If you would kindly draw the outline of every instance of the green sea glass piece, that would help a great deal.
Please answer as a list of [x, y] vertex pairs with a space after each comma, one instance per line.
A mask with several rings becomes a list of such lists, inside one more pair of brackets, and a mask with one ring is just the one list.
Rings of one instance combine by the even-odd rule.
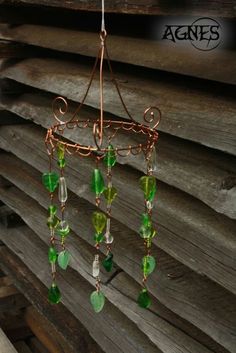
[[96, 168], [97, 169], [94, 169], [92, 176], [91, 185], [91, 189], [96, 195], [100, 195], [104, 190], [105, 186], [104, 181], [102, 174], [100, 170]]
[[49, 289], [48, 294], [48, 299], [50, 303], [55, 304], [59, 303], [61, 299], [61, 295], [60, 291], [58, 287], [54, 282]]
[[64, 220], [65, 221], [61, 221], [58, 225], [56, 229], [57, 236], [58, 235], [62, 237], [66, 237], [69, 234], [70, 230], [70, 228], [68, 222]]
[[138, 299], [138, 305], [142, 308], [148, 308], [151, 304], [151, 299], [148, 293], [146, 288], [143, 288], [139, 294]]
[[63, 158], [59, 160], [58, 161], [57, 163], [60, 168], [64, 168], [66, 164], [65, 158]]
[[115, 165], [116, 161], [116, 153], [113, 146], [110, 144], [109, 143], [107, 150], [108, 148], [108, 150], [105, 155], [104, 160], [105, 165], [108, 167], [113, 167]]
[[96, 243], [100, 243], [103, 242], [104, 238], [104, 236], [101, 232], [100, 234], [98, 233], [94, 235], [94, 240]]
[[57, 259], [57, 252], [55, 248], [54, 247], [50, 247], [48, 251], [48, 259], [50, 263], [55, 263]]
[[58, 255], [57, 262], [58, 260], [58, 264], [63, 270], [67, 270], [66, 269], [69, 263], [70, 259], [70, 253], [66, 250], [61, 251]]
[[114, 200], [117, 195], [117, 189], [114, 187], [107, 187], [109, 188], [105, 188], [103, 194], [109, 205], [110, 204], [114, 201]]
[[143, 257], [141, 267], [144, 275], [147, 276], [151, 274], [154, 270], [156, 266], [156, 262], [154, 257], [150, 255], [148, 255]]
[[92, 216], [92, 222], [97, 234], [103, 233], [102, 232], [106, 225], [107, 219], [106, 215], [105, 214], [101, 212], [95, 211]]
[[110, 251], [104, 260], [103, 260], [102, 264], [104, 268], [105, 268], [107, 272], [111, 272], [111, 271], [113, 267], [113, 255]]
[[63, 143], [59, 142], [57, 145], [57, 156], [59, 161], [63, 159], [64, 159], [65, 153], [65, 145]]
[[144, 176], [139, 179], [140, 188], [143, 190], [144, 194], [145, 200], [152, 201], [155, 195], [156, 191], [156, 178], [152, 176]]
[[52, 215], [48, 217], [47, 222], [47, 226], [51, 229], [55, 228], [57, 227], [59, 223], [59, 219], [54, 215]]
[[94, 311], [97, 313], [98, 313], [102, 310], [105, 303], [105, 297], [103, 293], [99, 291], [95, 291], [91, 293], [90, 300], [91, 303]]
[[49, 217], [50, 216], [54, 216], [57, 212], [57, 206], [55, 205], [50, 205], [48, 208]]
[[145, 227], [151, 227], [152, 223], [151, 219], [149, 214], [145, 213], [143, 213], [141, 217], [142, 225]]
[[57, 173], [53, 172], [49, 173], [44, 173], [42, 176], [42, 180], [43, 184], [47, 190], [51, 193], [54, 192], [58, 185], [59, 179], [59, 177]]

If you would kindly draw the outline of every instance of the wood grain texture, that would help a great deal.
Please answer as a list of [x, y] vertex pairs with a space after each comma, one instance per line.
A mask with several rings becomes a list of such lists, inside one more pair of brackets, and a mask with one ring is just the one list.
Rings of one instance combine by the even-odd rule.
[[[236, 292], [234, 277], [235, 277], [235, 238], [234, 234], [235, 222], [217, 214], [203, 204], [182, 193], [159, 182], [158, 187], [159, 191], [154, 210], [154, 222], [159, 232], [159, 236], [154, 242], [172, 256], [196, 271], [204, 274], [234, 293]], [[29, 126], [23, 129], [15, 126], [10, 128], [2, 127], [0, 131], [0, 147], [15, 154], [42, 172], [48, 169], [48, 162], [43, 141], [45, 132], [37, 126]], [[138, 231], [143, 202], [142, 194], [138, 190], [138, 180], [141, 174], [132, 170], [125, 170], [117, 165], [114, 175], [114, 183], [119, 191], [117, 200], [114, 204], [113, 211], [116, 219], [136, 231]], [[93, 203], [93, 196], [89, 191], [88, 177], [94, 167], [91, 160], [74, 158], [69, 158], [67, 176], [69, 188], [79, 196]], [[82, 164], [83, 168], [78, 168], [78, 159]], [[34, 155], [28, 152], [34, 150]], [[19, 145], [19, 141], [25, 142]]]
[[14, 347], [5, 334], [0, 327], [0, 351], [6, 353], [17, 353], [17, 352]]
[[[236, 302], [234, 305], [234, 296], [228, 294], [228, 292], [210, 282], [205, 280], [169, 257], [168, 255], [154, 247], [153, 252], [154, 256], [158, 259], [159, 270], [151, 276], [148, 285], [151, 291], [162, 303], [182, 317], [184, 317], [211, 336], [228, 349], [222, 341], [218, 341], [216, 332], [221, 331], [220, 337], [225, 330], [223, 327], [233, 324], [235, 320], [232, 316], [232, 308], [236, 307]], [[142, 247], [142, 243], [135, 240], [138, 236], [114, 220], [112, 220], [112, 227], [116, 241], [113, 251], [116, 263], [139, 283], [141, 280], [139, 263], [143, 252]], [[1, 199], [21, 215], [27, 224], [36, 231], [42, 240], [47, 242], [47, 226], [43, 223], [45, 217], [32, 200], [21, 192], [9, 188], [5, 192], [1, 188]], [[90, 218], [94, 208], [70, 195], [70, 202], [67, 209], [67, 217], [72, 229], [76, 231], [85, 240], [93, 244], [91, 237], [92, 232]], [[14, 183], [21, 179], [21, 187], [26, 193], [33, 194], [35, 199], [39, 201], [46, 209], [48, 203], [43, 194], [43, 189], [40, 185], [40, 176], [29, 171], [30, 167], [27, 168], [29, 175], [25, 172], [20, 178], [16, 177]], [[76, 236], [75, 239], [68, 239], [68, 246], [74, 257], [78, 259], [73, 266], [76, 270], [82, 273], [89, 282], [91, 278], [86, 275], [89, 264], [84, 262], [83, 250], [84, 246], [80, 239]], [[223, 326], [220, 327], [213, 322], [209, 326], [209, 320], [215, 315], [221, 317]], [[111, 302], [118, 294], [110, 293], [104, 290]], [[127, 316], [126, 306], [122, 306], [125, 313]], [[205, 318], [208, 317], [208, 324], [205, 325]], [[197, 315], [193, 314], [193, 307], [195, 308]], [[152, 337], [160, 336], [160, 332]], [[172, 344], [172, 348], [176, 347], [176, 343]], [[76, 241], [81, 243], [76, 247]], [[148, 329], [146, 333], [153, 334]], [[22, 172], [25, 168], [23, 166], [20, 169]], [[87, 254], [86, 259], [92, 258]], [[31, 217], [29, 217], [29, 210], [30, 209]], [[120, 304], [115, 301], [114, 305]], [[83, 263], [85, 269], [81, 268]], [[226, 308], [227, 302], [230, 306]], [[227, 324], [223, 322], [227, 319]], [[169, 346], [166, 351], [169, 352]], [[220, 311], [223, 306], [224, 310]], [[28, 185], [32, 185], [29, 189]], [[185, 304], [183, 308], [183, 301]]]
[[[223, 50], [204, 52], [199, 51], [196, 56], [196, 50], [192, 49], [180, 48], [164, 42], [147, 40], [139, 38], [133, 38], [109, 35], [107, 41], [110, 54], [113, 61], [137, 65], [149, 68], [167, 71], [232, 84], [236, 84], [236, 55], [234, 51], [227, 50]], [[15, 27], [5, 24], [0, 24], [0, 38], [11, 41], [19, 42], [69, 53], [74, 53], [93, 57], [97, 55], [99, 40], [97, 33], [78, 31], [68, 29], [34, 25], [22, 25]]]
[[[226, 215], [231, 218], [236, 219], [236, 162], [234, 157], [226, 155], [222, 153], [213, 151], [206, 148], [187, 141], [183, 141], [174, 137], [161, 133], [157, 147], [157, 159], [158, 169], [154, 174], [158, 179], [164, 182], [188, 193], [199, 199], [218, 212]], [[39, 92], [34, 94], [26, 94], [14, 99], [5, 96], [0, 104], [5, 109], [48, 129], [53, 123], [52, 113], [51, 108], [52, 96], [42, 96]], [[142, 154], [135, 156], [130, 155], [125, 158], [118, 158], [118, 162], [121, 164], [125, 163], [143, 172], [146, 172], [146, 164]], [[143, 141], [137, 136], [131, 136], [121, 133], [114, 140], [115, 145], [136, 144]], [[94, 144], [91, 129], [81, 129], [79, 137], [80, 143], [87, 145]], [[80, 119], [96, 119], [98, 115], [98, 111], [86, 107], [81, 113]], [[67, 129], [64, 133], [65, 137], [74, 142], [78, 143], [78, 129], [72, 130]], [[76, 104], [69, 103], [76, 109]], [[104, 144], [108, 143], [105, 137]]]
[[[236, 133], [235, 113], [236, 109], [235, 93], [225, 95], [216, 88], [205, 85], [200, 87], [186, 85], [186, 81], [177, 83], [169, 79], [165, 79], [157, 74], [144, 75], [144, 73], [138, 72], [139, 77], [130, 74], [118, 73], [121, 92], [131, 113], [138, 122], [143, 122], [143, 112], [149, 105], [156, 105], [161, 109], [163, 116], [159, 130], [215, 148], [231, 153], [236, 155]], [[81, 100], [87, 87], [90, 70], [86, 65], [66, 61], [51, 59], [39, 59], [35, 58], [23, 60], [15, 64], [9, 65], [1, 70], [1, 76], [44, 90], [52, 92], [76, 101]], [[114, 87], [105, 73], [105, 95], [104, 106], [106, 111], [122, 117], [126, 117]], [[85, 103], [98, 109], [99, 99], [99, 82], [95, 80]]]
[[[150, 0], [139, 0], [135, 2], [130, 0], [106, 0], [106, 11], [108, 12], [132, 14], [163, 15], [183, 15], [183, 11], [185, 15], [207, 15], [225, 17], [234, 17], [235, 13], [234, 0], [223, 1], [215, 0], [211, 0], [206, 3], [205, 1], [192, 0], [187, 2], [183, 1], [176, 1], [174, 5], [172, 1]], [[0, 4], [7, 5], [30, 5], [51, 6], [76, 10], [97, 11], [101, 11], [101, 2], [97, 0], [86, 1], [80, 0], [63, 1], [57, 0], [1, 0]]]

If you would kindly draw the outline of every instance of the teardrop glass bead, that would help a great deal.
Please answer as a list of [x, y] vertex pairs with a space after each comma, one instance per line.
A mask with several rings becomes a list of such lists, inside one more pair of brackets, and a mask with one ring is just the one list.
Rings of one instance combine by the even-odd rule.
[[104, 160], [105, 165], [108, 167], [113, 167], [116, 163], [116, 153], [113, 146], [110, 144], [109, 143], [107, 150], [108, 148], [108, 150], [105, 155]]
[[47, 190], [51, 193], [54, 192], [58, 185], [59, 179], [59, 177], [57, 173], [53, 172], [49, 173], [44, 173], [42, 176], [42, 180], [43, 184]]
[[50, 263], [55, 263], [57, 259], [57, 252], [55, 248], [54, 247], [50, 247], [48, 251], [48, 259]]
[[92, 222], [95, 229], [98, 234], [101, 234], [104, 229], [106, 225], [107, 218], [105, 214], [101, 212], [95, 211], [92, 216]]
[[104, 238], [104, 236], [101, 232], [99, 235], [98, 233], [94, 235], [94, 240], [96, 243], [100, 243], [103, 242]]
[[50, 288], [49, 287], [48, 295], [48, 299], [50, 303], [55, 304], [59, 303], [61, 299], [61, 295], [60, 291], [58, 287], [54, 282]]
[[103, 194], [105, 198], [106, 199], [108, 204], [111, 204], [114, 200], [117, 195], [117, 189], [114, 187], [107, 187], [109, 188], [105, 188]]
[[105, 297], [103, 293], [99, 291], [95, 291], [91, 293], [90, 300], [92, 306], [94, 311], [97, 313], [98, 313], [103, 309], [105, 302]]
[[105, 238], [105, 243], [108, 244], [112, 244], [114, 240], [113, 236], [109, 233], [111, 232], [107, 233], [107, 231], [104, 236]]
[[91, 189], [96, 195], [100, 195], [104, 190], [105, 186], [104, 181], [102, 174], [100, 170], [96, 168], [97, 169], [94, 169], [92, 176], [91, 185]]
[[67, 270], [66, 269], [69, 263], [70, 259], [70, 253], [66, 250], [61, 251], [58, 255], [57, 262], [58, 260], [58, 264], [63, 270]]
[[58, 225], [56, 229], [56, 232], [59, 236], [64, 237], [68, 235], [70, 231], [70, 229], [69, 225], [67, 221], [63, 220], [64, 221], [61, 221]]
[[145, 200], [147, 200], [151, 201], [150, 198], [154, 198], [156, 190], [156, 178], [152, 176], [144, 176], [142, 177], [141, 177], [139, 182], [140, 186], [144, 193]]
[[54, 216], [57, 212], [57, 206], [55, 205], [50, 205], [48, 208], [49, 217], [50, 216]]
[[94, 278], [97, 278], [99, 276], [100, 272], [99, 256], [97, 255], [95, 255], [95, 256], [92, 267], [92, 274]]
[[111, 271], [113, 267], [113, 255], [110, 251], [109, 253], [103, 261], [102, 264], [104, 268], [105, 268], [107, 272], [111, 272]]
[[156, 262], [154, 257], [150, 255], [148, 255], [143, 257], [141, 267], [144, 275], [147, 276], [151, 274], [154, 270], [156, 266]]
[[60, 177], [59, 181], [58, 198], [61, 203], [65, 203], [66, 202], [68, 197], [67, 188], [65, 177]]
[[157, 160], [156, 149], [154, 146], [152, 150], [150, 153], [150, 155], [148, 163], [148, 169], [151, 171], [157, 171]]
[[148, 308], [151, 304], [151, 299], [148, 293], [146, 288], [143, 288], [139, 294], [138, 299], [138, 305], [143, 308]]

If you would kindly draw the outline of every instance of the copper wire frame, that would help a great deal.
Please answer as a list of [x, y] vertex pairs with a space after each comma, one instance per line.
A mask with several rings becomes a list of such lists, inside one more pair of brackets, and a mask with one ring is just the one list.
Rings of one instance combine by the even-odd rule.
[[[154, 106], [148, 107], [143, 114], [143, 124], [137, 122], [130, 113], [123, 99], [116, 79], [113, 72], [110, 59], [107, 48], [106, 43], [107, 32], [104, 30], [100, 32], [101, 44], [90, 77], [87, 89], [83, 98], [79, 105], [72, 115], [72, 117], [66, 121], [60, 119], [68, 113], [68, 103], [66, 99], [60, 96], [56, 97], [53, 101], [52, 105], [53, 115], [57, 123], [48, 129], [45, 141], [48, 154], [52, 157], [57, 145], [59, 142], [65, 146], [65, 151], [69, 154], [78, 154], [83, 157], [87, 157], [93, 155], [100, 159], [104, 157], [109, 148], [102, 146], [104, 134], [108, 137], [109, 143], [115, 137], [118, 131], [122, 130], [137, 134], [143, 134], [146, 138], [146, 142], [138, 144], [119, 147], [114, 148], [115, 153], [121, 157], [125, 157], [131, 154], [136, 155], [143, 151], [147, 160], [150, 158], [151, 152], [158, 138], [158, 133], [156, 129], [160, 122], [161, 118], [161, 112], [159, 108]], [[111, 80], [115, 87], [122, 105], [128, 117], [129, 121], [109, 120], [104, 119], [104, 111], [103, 70], [104, 59], [106, 57], [111, 77]], [[100, 59], [99, 79], [100, 97], [100, 117], [96, 120], [92, 119], [82, 120], [78, 118], [79, 113], [84, 104], [87, 97], [95, 75], [95, 73]], [[78, 143], [70, 143], [61, 140], [60, 135], [63, 135], [65, 129], [73, 129], [76, 128], [92, 128], [93, 137], [94, 141], [94, 145], [85, 145]]]

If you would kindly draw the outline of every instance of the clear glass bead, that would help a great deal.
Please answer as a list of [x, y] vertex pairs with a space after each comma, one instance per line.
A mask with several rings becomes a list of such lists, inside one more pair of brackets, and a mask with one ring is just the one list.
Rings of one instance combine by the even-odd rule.
[[66, 182], [65, 177], [60, 177], [59, 182], [58, 198], [61, 203], [65, 203], [67, 200], [68, 196]]
[[157, 160], [156, 149], [154, 146], [152, 150], [150, 153], [150, 155], [148, 163], [148, 169], [151, 171], [157, 171]]
[[99, 276], [100, 270], [99, 259], [99, 255], [95, 255], [95, 256], [92, 267], [92, 273], [93, 277], [97, 278]]
[[105, 243], [108, 244], [109, 244], [113, 243], [114, 239], [112, 235], [109, 233], [105, 233], [104, 237], [105, 235]]
[[56, 273], [56, 266], [54, 261], [52, 264], [51, 262], [51, 271], [52, 273]]

